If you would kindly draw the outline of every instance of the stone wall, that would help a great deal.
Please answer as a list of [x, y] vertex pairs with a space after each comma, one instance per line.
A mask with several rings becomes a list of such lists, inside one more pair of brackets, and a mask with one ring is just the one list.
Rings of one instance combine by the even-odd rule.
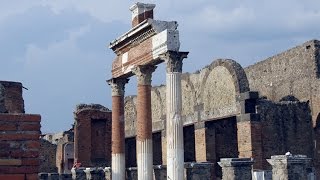
[[57, 172], [56, 161], [56, 157], [57, 145], [53, 144], [50, 142], [46, 140], [42, 139], [40, 139], [40, 144], [39, 155], [40, 163], [39, 172]]
[[320, 111], [320, 82], [318, 78], [320, 77], [320, 52], [320, 42], [316, 40], [311, 40], [301, 45], [288, 50], [257, 63], [246, 68], [245, 69], [249, 82], [251, 90], [259, 92], [261, 96], [266, 96], [269, 100], [278, 101], [284, 97], [290, 95], [294, 96], [301, 101], [310, 101], [310, 107], [311, 107], [314, 124], [316, 124], [316, 119]]
[[262, 126], [262, 136], [263, 162], [263, 166], [266, 170], [271, 168], [265, 159], [269, 158], [273, 155], [278, 154], [285, 154], [286, 152], [290, 152], [293, 154], [304, 154], [310, 157], [314, 157], [312, 124], [310, 108], [308, 102], [290, 101], [284, 101], [277, 103], [272, 102], [267, 100], [258, 100], [257, 112], [260, 114], [260, 118]]
[[103, 106], [95, 104], [88, 105], [82, 104], [78, 105], [74, 113], [75, 117], [75, 126], [74, 141], [75, 145], [74, 147], [75, 159], [82, 164], [82, 166], [90, 167], [94, 167], [96, 166], [100, 167], [105, 166], [110, 166], [111, 162], [111, 111]]

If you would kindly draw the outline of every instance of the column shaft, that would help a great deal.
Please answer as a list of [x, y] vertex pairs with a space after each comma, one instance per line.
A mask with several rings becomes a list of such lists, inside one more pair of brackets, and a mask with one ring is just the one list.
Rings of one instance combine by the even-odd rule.
[[125, 178], [125, 153], [124, 148], [125, 144], [124, 121], [124, 116], [123, 97], [121, 96], [113, 96], [112, 99], [112, 179], [115, 180], [124, 180]]
[[145, 180], [152, 179], [153, 173], [153, 163], [152, 134], [152, 130], [151, 107], [151, 85], [138, 85], [138, 94], [137, 99], [138, 103], [137, 114], [137, 155], [138, 175], [138, 179]]
[[161, 55], [161, 58], [165, 61], [167, 66], [166, 83], [166, 108], [167, 106], [166, 115], [166, 127], [167, 149], [167, 179], [174, 180], [180, 180], [184, 179], [184, 160], [183, 127], [183, 123], [181, 119], [182, 103], [181, 84], [182, 60], [187, 57], [188, 52], [183, 52], [169, 51]]
[[112, 89], [112, 149], [112, 157], [111, 155], [112, 161], [112, 168], [111, 166], [112, 178], [114, 180], [125, 180], [125, 134], [124, 125], [125, 121], [124, 116], [124, 87], [125, 85], [128, 81], [128, 79], [112, 79], [108, 81], [109, 85], [111, 85]]
[[139, 180], [149, 180], [153, 179], [153, 160], [152, 125], [152, 121], [151, 98], [151, 82], [152, 74], [155, 70], [157, 66], [148, 65], [143, 66], [138, 66], [134, 67], [132, 71], [137, 76], [138, 80], [137, 108], [137, 155], [138, 177]]
[[167, 178], [173, 180], [182, 180], [184, 177], [184, 157], [183, 134], [183, 124], [181, 120], [181, 72], [167, 72], [167, 81], [166, 90], [167, 98], [166, 96], [167, 102], [167, 127], [166, 125], [167, 137]]

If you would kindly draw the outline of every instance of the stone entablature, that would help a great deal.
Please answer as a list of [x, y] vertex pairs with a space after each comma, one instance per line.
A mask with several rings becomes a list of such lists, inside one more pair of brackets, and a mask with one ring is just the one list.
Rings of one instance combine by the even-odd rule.
[[178, 24], [174, 21], [162, 21], [150, 19], [146, 19], [138, 25], [129, 31], [112, 42], [111, 42], [109, 47], [118, 55], [113, 62], [112, 67], [112, 77], [115, 78], [125, 76], [132, 76], [132, 68], [137, 65], [143, 65], [150, 64], [155, 65], [160, 63], [159, 55], [164, 53], [168, 51], [178, 51], [180, 47], [179, 37], [179, 33], [177, 29]]

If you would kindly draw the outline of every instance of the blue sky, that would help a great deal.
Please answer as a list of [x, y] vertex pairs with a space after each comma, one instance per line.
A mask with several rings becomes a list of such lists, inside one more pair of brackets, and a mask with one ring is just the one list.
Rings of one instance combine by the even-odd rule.
[[[135, 2], [124, 0], [118, 1], [100, 0], [11, 0], [1, 2], [0, 11], [0, 80], [20, 81], [30, 90], [24, 90], [25, 109], [27, 113], [42, 114], [42, 133], [55, 132], [69, 129], [74, 120], [73, 113], [76, 105], [80, 103], [98, 103], [111, 108], [111, 91], [105, 81], [111, 77], [111, 63], [115, 56], [112, 51], [107, 48], [108, 43], [131, 28], [131, 14], [128, 8]], [[164, 20], [176, 20], [179, 24], [181, 51], [190, 51], [189, 58], [185, 60], [183, 68], [185, 72], [193, 72], [203, 67], [218, 58], [232, 58], [245, 67], [249, 65], [311, 39], [320, 39], [320, 0], [270, 0], [266, 1], [244, 0], [240, 1], [232, 0], [172, 0], [154, 1], [142, 1], [156, 4], [155, 13], [155, 19]], [[164, 84], [165, 74], [164, 64], [160, 66], [154, 74], [153, 85]], [[136, 78], [132, 77], [126, 89], [126, 95], [136, 94]]]

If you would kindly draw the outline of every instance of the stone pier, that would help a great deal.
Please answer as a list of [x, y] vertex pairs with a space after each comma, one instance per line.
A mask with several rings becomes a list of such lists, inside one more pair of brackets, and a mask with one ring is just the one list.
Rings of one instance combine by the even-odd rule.
[[125, 85], [128, 81], [128, 79], [122, 78], [114, 78], [108, 81], [108, 82], [112, 89], [112, 170], [111, 168], [112, 174], [112, 179], [115, 180], [125, 180], [125, 151], [124, 147], [125, 145], [124, 114], [124, 91]]
[[184, 156], [183, 133], [183, 123], [181, 119], [181, 110], [182, 106], [181, 91], [181, 84], [182, 60], [187, 57], [188, 52], [176, 52], [170, 51], [164, 54], [160, 57], [165, 61], [167, 65], [166, 90], [166, 96], [167, 118], [166, 126], [167, 148], [167, 178], [173, 180], [179, 180], [183, 179], [184, 173]]
[[218, 163], [222, 168], [222, 175], [223, 173], [222, 179], [225, 180], [251, 180], [252, 178], [252, 166], [254, 162], [253, 161], [251, 158], [223, 158]]
[[310, 168], [311, 158], [307, 158], [307, 156], [303, 155], [294, 155], [288, 154], [290, 155], [281, 155], [271, 156], [271, 159], [266, 160], [272, 165], [272, 179], [275, 180], [308, 180], [308, 168]]
[[136, 75], [138, 80], [137, 109], [137, 138], [136, 136], [137, 144], [136, 142], [137, 148], [137, 155], [138, 177], [139, 180], [147, 180], [152, 179], [153, 175], [153, 151], [152, 134], [151, 97], [151, 81], [152, 73], [156, 70], [156, 66], [149, 65], [145, 66], [137, 66], [131, 71]]

